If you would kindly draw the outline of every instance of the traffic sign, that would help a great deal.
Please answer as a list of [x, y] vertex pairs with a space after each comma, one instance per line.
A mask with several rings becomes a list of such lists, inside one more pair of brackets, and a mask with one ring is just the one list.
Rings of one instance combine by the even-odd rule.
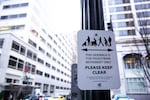
[[106, 90], [115, 89], [120, 87], [120, 82], [118, 65], [117, 58], [116, 47], [114, 33], [110, 31], [94, 30], [82, 30], [78, 32], [78, 67], [77, 71], [78, 75], [78, 87], [82, 90]]

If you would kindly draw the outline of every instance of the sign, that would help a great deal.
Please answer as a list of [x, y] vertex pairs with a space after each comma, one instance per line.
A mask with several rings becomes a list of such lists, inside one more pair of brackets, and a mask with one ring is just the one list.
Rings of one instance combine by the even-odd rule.
[[115, 89], [120, 87], [120, 82], [118, 66], [117, 59], [116, 47], [115, 42], [114, 33], [110, 31], [92, 30], [83, 30], [78, 32], [78, 70], [77, 68], [78, 74], [78, 87], [82, 90], [104, 90]]

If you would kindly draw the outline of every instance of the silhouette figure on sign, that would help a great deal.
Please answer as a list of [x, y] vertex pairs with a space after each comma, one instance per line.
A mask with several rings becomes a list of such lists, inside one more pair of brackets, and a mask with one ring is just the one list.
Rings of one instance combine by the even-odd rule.
[[82, 46], [86, 46], [86, 40], [82, 45]]
[[[91, 38], [88, 36], [86, 40], [83, 42], [82, 46], [111, 46], [112, 44], [112, 38], [110, 37], [98, 37], [98, 39], [94, 38], [91, 42]], [[97, 37], [97, 36], [96, 35], [96, 37]]]
[[104, 36], [105, 46], [108, 46], [108, 42], [106, 38]]
[[110, 37], [108, 38], [109, 44], [110, 47], [111, 45], [112, 39]]
[[97, 42], [95, 38], [94, 39], [91, 43], [91, 46], [97, 46]]
[[87, 39], [88, 45], [90, 45], [90, 39], [89, 35]]
[[101, 43], [103, 47], [104, 45], [102, 41], [101, 37], [99, 38], [99, 42], [98, 46], [100, 46]]

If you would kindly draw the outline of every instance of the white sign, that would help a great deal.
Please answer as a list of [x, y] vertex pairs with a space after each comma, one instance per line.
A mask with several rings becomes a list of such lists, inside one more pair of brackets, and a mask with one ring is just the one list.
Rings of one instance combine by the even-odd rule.
[[78, 73], [78, 87], [82, 90], [104, 90], [115, 89], [120, 87], [120, 82], [118, 66], [117, 59], [116, 47], [115, 42], [114, 33], [110, 31], [92, 30], [83, 30], [78, 32]]

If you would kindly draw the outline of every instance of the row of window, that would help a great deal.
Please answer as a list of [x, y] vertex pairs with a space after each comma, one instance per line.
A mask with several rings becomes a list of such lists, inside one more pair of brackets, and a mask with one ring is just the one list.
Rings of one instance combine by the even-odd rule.
[[140, 5], [135, 5], [136, 10], [146, 9], [150, 9], [150, 4], [138, 4]]
[[[130, 0], [115, 0], [111, 1], [113, 0], [108, 0], [109, 5], [120, 4], [130, 3]], [[150, 0], [134, 0], [134, 2], [145, 2]]]
[[[46, 84], [43, 84], [43, 93], [48, 93], [49, 90], [50, 93], [54, 93], [55, 89], [68, 90], [70, 90], [70, 88], [66, 87], [58, 86]], [[35, 86], [42, 88], [42, 83], [35, 82]]]
[[21, 4], [17, 4], [5, 5], [4, 4], [3, 9], [10, 9], [15, 8], [24, 7], [28, 6], [28, 3], [19, 3]]
[[148, 1], [150, 0], [133, 0], [136, 2], [141, 2]]
[[[10, 56], [8, 66], [8, 68], [17, 69], [15, 70], [23, 71], [28, 73], [35, 74], [35, 70], [36, 72], [36, 74], [42, 76], [43, 74], [43, 72], [39, 70], [36, 70], [36, 66], [28, 62], [26, 62], [23, 60], [19, 58], [13, 57], [15, 56]], [[58, 77], [57, 77], [57, 81], [60, 81], [66, 83], [71, 83], [69, 81], [62, 79], [61, 79]], [[49, 73], [45, 73], [44, 76], [48, 78], [50, 77], [50, 74]], [[51, 79], [55, 80], [56, 78], [54, 75], [51, 75]]]
[[131, 36], [136, 34], [135, 30], [134, 29], [132, 30], [115, 30], [115, 35], [118, 36]]
[[[128, 69], [142, 69], [143, 68], [143, 64], [142, 66], [141, 61], [144, 61], [142, 59], [142, 55], [141, 54], [131, 53], [132, 54], [128, 54], [123, 57], [124, 62], [125, 64], [125, 68]], [[147, 68], [150, 68], [148, 65]], [[148, 63], [147, 61], [146, 63]]]
[[130, 0], [115, 0], [111, 1], [113, 0], [108, 0], [109, 5], [119, 4], [130, 3]]
[[128, 78], [126, 79], [127, 85], [127, 93], [147, 93], [147, 87], [145, 83], [145, 79], [141, 77], [137, 78]]
[[35, 61], [36, 61], [37, 57], [37, 54], [30, 50], [27, 50], [26, 52], [26, 48], [22, 45], [15, 41], [14, 42], [13, 40], [11, 49], [14, 51], [16, 51], [16, 52], [21, 54], [24, 55], [26, 54], [27, 57]]
[[114, 22], [113, 24], [113, 28], [117, 28], [120, 27], [118, 28], [125, 27], [134, 27], [134, 21], [129, 21], [123, 22], [124, 21], [120, 22]]
[[[49, 73], [45, 73], [45, 74], [41, 71], [40, 70], [36, 70], [36, 74], [40, 76], [43, 76], [44, 74], [44, 77], [53, 79], [54, 80], [60, 81], [66, 83], [68, 83], [69, 85], [70, 82], [64, 79], [57, 77], [53, 76], [55, 75], [50, 75]], [[60, 72], [63, 73], [65, 72]]]
[[128, 13], [126, 14], [120, 14], [112, 15], [112, 20], [125, 19], [129, 19], [133, 18], [133, 17], [132, 13]]
[[[124, 11], [122, 12], [127, 11], [131, 11], [131, 6], [122, 6], [120, 7], [112, 7], [109, 9], [111, 13], [112, 12], [121, 12]], [[146, 9], [150, 9], [150, 4], [137, 4], [139, 5], [135, 5], [135, 9], [138, 10]]]
[[1, 20], [12, 19], [19, 18], [23, 18], [27, 16], [27, 14], [25, 13], [21, 13], [23, 14], [17, 14], [9, 15], [5, 15], [0, 17]]
[[[70, 88], [66, 87], [58, 86], [46, 84], [43, 84], [43, 93], [48, 93], [49, 90], [51, 94], [52, 93], [56, 90], [55, 89], [67, 90], [70, 90]], [[19, 83], [19, 80], [18, 79], [6, 78], [5, 77], [5, 82], [8, 83]], [[34, 83], [29, 81], [27, 81], [29, 82], [25, 81], [22, 81], [22, 84], [26, 84], [31, 85]], [[35, 82], [35, 86], [37, 86], [41, 88], [42, 84], [42, 83]], [[49, 88], [50, 86], [50, 90]]]
[[[50, 53], [47, 52], [46, 55], [48, 58], [52, 58], [53, 61], [58, 63], [59, 64], [63, 67], [64, 67], [69, 70], [66, 66], [63, 65], [65, 64], [61, 64], [59, 60], [58, 62], [55, 57], [52, 57]], [[62, 58], [62, 61], [63, 59], [66, 63], [67, 61], [62, 55], [61, 57], [61, 54], [57, 52], [55, 48], [53, 48], [53, 50], [57, 55], [58, 53], [58, 56]], [[37, 46], [37, 44], [33, 41], [30, 39], [28, 41], [29, 44], [36, 48]], [[41, 47], [39, 45], [38, 49], [41, 53], [45, 54], [46, 51]], [[38, 62], [42, 64], [44, 64], [44, 60], [43, 60], [39, 58], [38, 57]], [[51, 50], [52, 46], [48, 43], [47, 44], [48, 48], [50, 48]], [[69, 63], [70, 62], [68, 62], [68, 63]]]
[[150, 11], [146, 11], [144, 12], [138, 12], [136, 13], [138, 18], [141, 18], [150, 17]]
[[2, 31], [15, 30], [24, 29], [25, 25], [14, 25], [12, 26], [0, 26], [0, 31]]
[[[70, 58], [66, 52], [62, 49], [60, 45], [58, 45], [58, 44], [55, 40], [54, 41], [51, 35], [48, 35], [49, 39], [52, 41], [53, 40], [54, 44], [57, 45], [60, 50], [62, 50], [62, 51], [65, 55], [66, 56], [68, 57], [66, 58]], [[61, 55], [58, 51], [57, 53], [57, 51], [54, 47], [53, 50], [57, 55], [58, 53], [58, 56], [62, 57], [63, 60], [69, 64], [69, 62], [62, 56]], [[33, 41], [31, 39], [28, 41], [30, 45], [31, 44], [34, 48], [35, 46], [35, 49], [37, 44]], [[59, 37], [60, 43], [62, 43], [63, 46], [65, 46], [65, 48], [68, 52], [69, 53], [71, 54], [67, 47], [64, 45], [65, 44], [61, 42], [60, 38]], [[46, 43], [46, 41], [41, 35], [40, 37], [40, 41], [43, 41], [41, 42]], [[38, 34], [38, 32], [34, 29], [30, 30], [32, 31], [32, 34]], [[41, 51], [44, 55], [45, 51], [42, 47], [41, 47], [40, 46], [39, 51]], [[50, 43], [47, 43], [47, 46], [51, 51], [52, 47]], [[45, 32], [44, 31], [44, 33], [45, 33]], [[37, 38], [37, 35], [36, 36]], [[57, 38], [58, 38], [58, 37], [57, 36]], [[67, 43], [67, 42], [66, 41], [66, 43]]]
[[[30, 50], [27, 50], [27, 52], [26, 56], [31, 59], [38, 62], [39, 63], [43, 65], [44, 65], [44, 63], [45, 63], [45, 65], [45, 66], [50, 68], [50, 67], [54, 70], [56, 70], [56, 67], [54, 66], [51, 67], [51, 64], [47, 62], [45, 62], [44, 62], [44, 60], [40, 58], [37, 57], [37, 54]], [[11, 49], [16, 52], [20, 54], [25, 55], [26, 51], [26, 48], [18, 43], [19, 42], [14, 41], [13, 40]], [[59, 70], [61, 69], [57, 69], [57, 72], [59, 72], [63, 75], [67, 76], [68, 77], [72, 77], [70, 75], [62, 71]], [[43, 72], [38, 72], [39, 75], [42, 75]], [[54, 62], [55, 60], [57, 59], [53, 57]], [[63, 65], [66, 69], [68, 67], [65, 67], [62, 63], [62, 67]], [[48, 52], [47, 55], [49, 55]]]
[[112, 12], [116, 12], [127, 11], [131, 11], [131, 6], [122, 6], [120, 7], [112, 7], [109, 9], [111, 13]]
[[[36, 66], [35, 65], [28, 62], [26, 62], [23, 60], [19, 58], [12, 56], [9, 57], [8, 68], [10, 68], [15, 69], [21, 71], [27, 72], [32, 74], [36, 74], [35, 73]], [[25, 68], [28, 67], [27, 69]]]

